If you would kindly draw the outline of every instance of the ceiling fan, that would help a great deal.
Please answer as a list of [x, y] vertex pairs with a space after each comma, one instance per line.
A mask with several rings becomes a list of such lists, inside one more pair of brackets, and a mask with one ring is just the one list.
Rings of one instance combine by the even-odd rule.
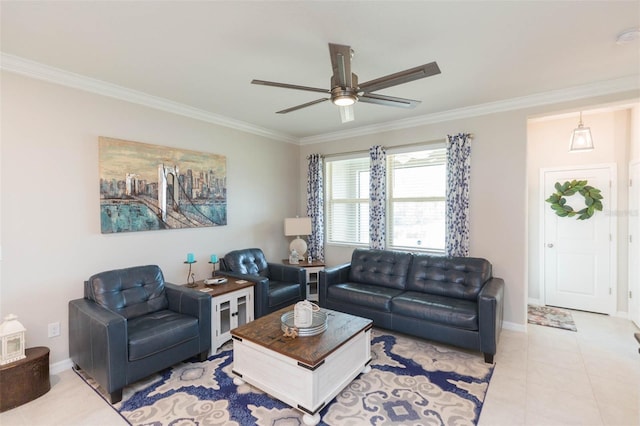
[[350, 46], [329, 43], [329, 48], [333, 72], [330, 83], [330, 89], [326, 89], [253, 79], [250, 83], [255, 84], [300, 90], [324, 93], [330, 96], [278, 111], [277, 114], [284, 114], [304, 108], [329, 100], [340, 108], [342, 123], [354, 120], [353, 106], [357, 101], [362, 102], [404, 108], [415, 108], [421, 101], [372, 93], [376, 91], [438, 74], [441, 72], [436, 62], [433, 62], [402, 71], [359, 84], [357, 75], [351, 71], [351, 62], [353, 51]]

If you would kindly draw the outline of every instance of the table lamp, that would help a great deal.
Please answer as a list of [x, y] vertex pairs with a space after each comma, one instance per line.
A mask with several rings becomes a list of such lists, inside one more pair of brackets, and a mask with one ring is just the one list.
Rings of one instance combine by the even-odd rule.
[[307, 217], [298, 217], [294, 218], [285, 218], [284, 226], [285, 236], [297, 236], [290, 244], [289, 249], [291, 253], [294, 249], [300, 258], [304, 259], [305, 254], [307, 250], [307, 243], [300, 237], [301, 235], [305, 236], [310, 235], [312, 231], [311, 222], [311, 218]]

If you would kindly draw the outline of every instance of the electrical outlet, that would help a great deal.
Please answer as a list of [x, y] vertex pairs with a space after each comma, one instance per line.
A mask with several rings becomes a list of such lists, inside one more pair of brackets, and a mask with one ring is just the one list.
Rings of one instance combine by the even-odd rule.
[[48, 337], [50, 338], [60, 336], [60, 322], [56, 322], [48, 324]]

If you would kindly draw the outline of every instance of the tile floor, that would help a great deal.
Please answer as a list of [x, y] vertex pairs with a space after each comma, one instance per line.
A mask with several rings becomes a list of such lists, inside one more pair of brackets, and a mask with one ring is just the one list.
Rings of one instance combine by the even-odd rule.
[[[530, 325], [527, 333], [503, 330], [496, 359], [496, 365], [478, 426], [555, 425], [601, 425], [640, 426], [640, 355], [633, 334], [639, 330], [628, 320], [580, 312], [572, 312], [579, 332], [574, 332], [540, 326]], [[71, 371], [67, 370], [51, 377], [52, 389], [45, 395], [27, 404], [0, 414], [0, 426], [76, 425], [91, 426], [127, 425], [125, 421]]]
[[639, 330], [629, 320], [576, 311], [572, 311], [578, 332], [534, 325], [529, 325], [527, 334], [503, 330], [495, 359], [496, 365], [480, 418], [479, 426], [554, 425], [601, 425], [640, 426], [640, 354], [633, 333]]

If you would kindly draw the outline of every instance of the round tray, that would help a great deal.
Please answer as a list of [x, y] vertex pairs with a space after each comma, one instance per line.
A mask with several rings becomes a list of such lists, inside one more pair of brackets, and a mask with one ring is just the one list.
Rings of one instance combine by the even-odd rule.
[[294, 328], [298, 329], [298, 336], [302, 337], [318, 335], [327, 330], [328, 325], [326, 312], [320, 311], [312, 312], [312, 325], [309, 327], [295, 327], [294, 320], [294, 311], [285, 312], [281, 317], [281, 328], [284, 333], [287, 329]]

